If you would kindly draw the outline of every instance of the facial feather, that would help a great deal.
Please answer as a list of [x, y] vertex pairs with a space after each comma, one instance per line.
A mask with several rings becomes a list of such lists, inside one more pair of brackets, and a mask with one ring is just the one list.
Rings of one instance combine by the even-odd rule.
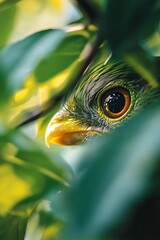
[[100, 127], [102, 130], [109, 129], [116, 124], [116, 125], [122, 121], [114, 123], [114, 121], [110, 122], [110, 121], [106, 122], [99, 113], [98, 104], [99, 96], [104, 89], [111, 88], [118, 86], [124, 86], [128, 88], [134, 92], [134, 101], [133, 105], [132, 110], [127, 117], [131, 116], [134, 112], [148, 104], [154, 102], [152, 101], [157, 101], [158, 97], [160, 96], [158, 91], [151, 88], [145, 80], [135, 72], [132, 68], [128, 66], [123, 63], [115, 62], [117, 63], [108, 63], [107, 65], [101, 64], [95, 68], [91, 68], [83, 77], [82, 81], [76, 87], [73, 91], [71, 95], [68, 99], [65, 104], [65, 109], [70, 112], [70, 116], [83, 123], [88, 127], [94, 126], [98, 128]]

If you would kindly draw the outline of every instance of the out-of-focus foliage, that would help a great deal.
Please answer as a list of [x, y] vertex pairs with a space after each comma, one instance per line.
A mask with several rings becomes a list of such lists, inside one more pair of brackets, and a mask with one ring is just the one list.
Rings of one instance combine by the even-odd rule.
[[[114, 133], [99, 137], [92, 142], [80, 147], [79, 156], [79, 164], [73, 175], [71, 167], [61, 158], [61, 153], [55, 148], [48, 150], [44, 143], [44, 132], [49, 120], [64, 99], [71, 91], [90, 63], [93, 65], [99, 62], [105, 62], [109, 55], [123, 60], [129, 64], [153, 87], [159, 87], [160, 75], [154, 57], [160, 55], [160, 7], [159, 0], [124, 0], [120, 1], [112, 0], [93, 0], [79, 0], [72, 2], [64, 0], [22, 0], [16, 1], [0, 0], [0, 20], [1, 24], [0, 45], [0, 163], [0, 239], [7, 240], [40, 240], [61, 239], [65, 240], [92, 239], [100, 240], [109, 239], [117, 240], [122, 239], [141, 239], [156, 240], [160, 239], [159, 228], [160, 213], [159, 208], [159, 186], [160, 134], [159, 130], [160, 116], [160, 109], [158, 105], [154, 105], [138, 114], [124, 126], [115, 130]], [[27, 123], [31, 123], [30, 128], [23, 127]]]
[[[39, 0], [1, 0], [0, 3], [1, 7], [0, 20], [5, 23], [5, 28], [1, 29], [0, 45], [6, 42], [11, 43], [23, 38], [35, 32], [41, 31], [46, 29], [63, 27], [67, 24], [80, 18], [80, 13], [76, 10], [68, 0], [47, 0], [43, 1]], [[68, 13], [72, 12], [72, 14]], [[2, 20], [1, 18], [2, 15]]]
[[[70, 193], [67, 198], [67, 202], [69, 202], [72, 214], [72, 220], [65, 234], [65, 239], [85, 239], [85, 236], [94, 238], [101, 232], [105, 232], [106, 235], [114, 239], [114, 232], [119, 231], [119, 235], [116, 239], [130, 239], [130, 232], [128, 230], [128, 224], [127, 220], [129, 217], [133, 218], [133, 214], [139, 203], [151, 197], [148, 192], [154, 193], [157, 188], [156, 184], [159, 184], [159, 179], [157, 175], [159, 171], [159, 167], [160, 147], [159, 149], [160, 135], [159, 125], [160, 119], [160, 106], [152, 107], [141, 113], [124, 126], [108, 136], [104, 136], [85, 146], [81, 155], [81, 160], [77, 170], [83, 172], [83, 175], [78, 176]], [[158, 235], [158, 229], [154, 228], [156, 232], [152, 232], [152, 229], [147, 229], [141, 233], [142, 237], [138, 236], [138, 229], [135, 229], [134, 235], [131, 239], [148, 239], [148, 233], [151, 239]], [[150, 214], [151, 221], [154, 221], [152, 213]], [[147, 216], [147, 210], [141, 213]], [[104, 154], [105, 154], [108, 161], [104, 161]], [[126, 141], [120, 141], [123, 137]], [[158, 224], [155, 219], [155, 226]], [[159, 201], [159, 196], [157, 200]], [[123, 235], [128, 234], [127, 236]]]

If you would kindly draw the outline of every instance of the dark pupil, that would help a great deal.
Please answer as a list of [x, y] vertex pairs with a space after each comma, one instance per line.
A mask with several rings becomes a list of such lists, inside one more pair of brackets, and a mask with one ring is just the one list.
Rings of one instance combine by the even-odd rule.
[[107, 98], [105, 100], [105, 106], [106, 104], [108, 108], [111, 112], [115, 113], [119, 113], [122, 109], [123, 111], [123, 109], [125, 105], [125, 98], [123, 94], [119, 92], [117, 92], [109, 94]]

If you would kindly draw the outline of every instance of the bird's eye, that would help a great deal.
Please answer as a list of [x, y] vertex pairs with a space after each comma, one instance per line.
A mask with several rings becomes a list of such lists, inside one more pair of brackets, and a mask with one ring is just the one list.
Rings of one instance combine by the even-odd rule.
[[127, 111], [128, 110], [131, 103], [131, 98], [130, 94], [128, 90], [121, 87], [118, 87], [107, 90], [102, 96], [101, 99], [101, 108], [105, 115], [110, 118], [115, 119], [120, 117], [124, 115]]

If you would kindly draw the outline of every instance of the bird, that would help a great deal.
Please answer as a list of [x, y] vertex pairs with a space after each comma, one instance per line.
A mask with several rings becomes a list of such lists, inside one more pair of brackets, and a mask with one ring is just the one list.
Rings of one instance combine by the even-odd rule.
[[[45, 137], [46, 144], [49, 148], [51, 144], [55, 144], [67, 146], [81, 144], [87, 141], [93, 137], [102, 133], [106, 133], [123, 123], [124, 123], [136, 112], [140, 109], [154, 102], [160, 101], [160, 94], [159, 90], [150, 86], [146, 80], [129, 65], [122, 61], [113, 61], [112, 59], [105, 63], [101, 63], [91, 67], [86, 71], [67, 99], [56, 114], [52, 118], [49, 123], [46, 130]], [[158, 64], [160, 63], [160, 59], [157, 57]]]

